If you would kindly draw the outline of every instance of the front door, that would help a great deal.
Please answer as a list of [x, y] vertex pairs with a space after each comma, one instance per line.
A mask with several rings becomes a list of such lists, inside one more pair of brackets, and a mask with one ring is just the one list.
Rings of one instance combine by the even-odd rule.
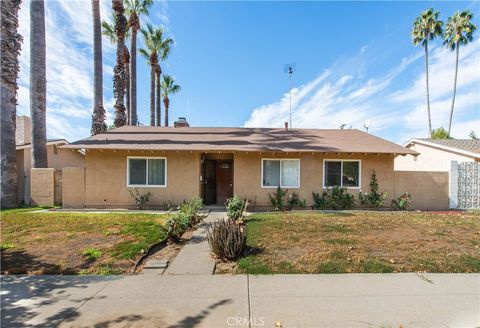
[[214, 160], [205, 159], [203, 169], [203, 193], [204, 203], [207, 205], [215, 204], [216, 202], [216, 165], [216, 161]]
[[217, 204], [224, 204], [229, 197], [230, 199], [233, 195], [233, 160], [216, 160], [216, 198]]

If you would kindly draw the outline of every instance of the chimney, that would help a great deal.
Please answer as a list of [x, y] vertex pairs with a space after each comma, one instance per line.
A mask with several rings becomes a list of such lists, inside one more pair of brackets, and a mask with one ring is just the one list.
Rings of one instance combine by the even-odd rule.
[[284, 123], [285, 127], [285, 131], [288, 132], [288, 123], [286, 120]]
[[21, 116], [16, 116], [16, 145], [22, 145], [31, 143], [31, 118], [28, 116], [23, 115]]
[[179, 117], [174, 123], [174, 128], [188, 127], [190, 126], [185, 117]]

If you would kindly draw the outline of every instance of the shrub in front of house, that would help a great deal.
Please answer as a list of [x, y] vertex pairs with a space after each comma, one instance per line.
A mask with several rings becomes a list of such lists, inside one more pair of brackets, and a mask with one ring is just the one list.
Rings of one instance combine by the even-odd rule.
[[359, 192], [358, 196], [360, 204], [368, 206], [369, 205], [379, 208], [383, 206], [385, 201], [387, 197], [387, 192], [379, 192], [379, 186], [375, 171], [372, 174], [370, 184], [370, 193], [365, 193]]
[[198, 196], [194, 196], [190, 201], [185, 202], [180, 205], [178, 211], [186, 214], [190, 219], [190, 226], [194, 226], [195, 225], [199, 222], [200, 218], [198, 214], [198, 213], [203, 207], [204, 206], [202, 198]]
[[232, 220], [224, 220], [222, 219], [210, 224], [207, 230], [207, 239], [212, 252], [221, 260], [226, 261], [230, 261], [238, 259], [243, 253], [246, 243], [246, 232], [245, 227], [237, 225]]
[[342, 187], [337, 186], [333, 186], [322, 193], [323, 194], [313, 192], [314, 206], [315, 209], [326, 209], [343, 210], [352, 209], [354, 206], [354, 202], [355, 198], [353, 194], [348, 193], [347, 189]]
[[294, 192], [288, 196], [287, 205], [288, 210], [298, 209], [303, 210], [301, 209], [305, 209], [306, 205], [306, 200], [304, 199], [300, 199], [299, 194]]
[[398, 199], [393, 199], [391, 203], [392, 204], [392, 208], [395, 210], [405, 211], [408, 210], [412, 202], [412, 197], [410, 193], [407, 192], [405, 193], [397, 198]]
[[132, 192], [132, 190], [129, 190], [129, 192], [130, 196], [134, 199], [137, 209], [143, 210], [148, 202], [149, 202], [151, 194], [151, 192], [148, 192], [143, 194], [139, 192], [137, 188], [134, 188]]
[[241, 218], [243, 211], [244, 206], [244, 202], [239, 196], [235, 195], [233, 197], [228, 199], [226, 203], [226, 205], [227, 215], [229, 219], [235, 221]]
[[270, 192], [268, 195], [270, 203], [273, 208], [274, 211], [283, 211], [285, 208], [285, 197], [288, 191], [288, 189], [281, 189], [279, 185], [276, 190], [271, 196]]
[[167, 219], [165, 224], [166, 228], [169, 238], [177, 242], [190, 226], [190, 217], [184, 212], [179, 211], [172, 214], [171, 217]]
[[169, 238], [177, 242], [181, 237], [189, 228], [194, 226], [200, 221], [200, 217], [198, 213], [203, 206], [203, 199], [195, 195], [191, 200], [180, 205], [177, 212], [172, 213], [170, 217], [166, 221], [165, 225]]

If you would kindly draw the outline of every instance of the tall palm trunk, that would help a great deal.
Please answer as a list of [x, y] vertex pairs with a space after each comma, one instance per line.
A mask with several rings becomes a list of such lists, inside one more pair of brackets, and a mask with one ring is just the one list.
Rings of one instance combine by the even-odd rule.
[[456, 46], [456, 62], [455, 71], [454, 82], [453, 95], [451, 108], [449, 122], [448, 134], [450, 135], [452, 122], [453, 116], [454, 107], [456, 94], [457, 80], [458, 71], [459, 55], [459, 44], [457, 41]]
[[425, 47], [424, 45], [425, 53], [425, 61], [426, 81], [426, 87], [427, 107], [428, 114], [429, 132], [429, 138], [433, 137], [432, 136], [432, 130], [431, 115], [430, 104], [429, 87], [429, 83], [428, 54], [428, 42], [425, 42]]
[[115, 116], [114, 123], [115, 127], [125, 126], [126, 122], [126, 111], [124, 103], [126, 75], [125, 64], [124, 42], [126, 27], [126, 19], [124, 15], [123, 0], [112, 0], [112, 8], [116, 16], [115, 23], [115, 32], [117, 36], [116, 63], [113, 80], [114, 80], [115, 112]]
[[161, 78], [160, 80], [161, 70], [160, 65], [157, 65], [156, 68], [156, 126], [161, 126]]
[[155, 126], [155, 68], [154, 64], [151, 64], [151, 72], [150, 91], [150, 124], [151, 126]]
[[16, 146], [15, 140], [16, 118], [16, 105], [17, 81], [19, 69], [19, 61], [18, 59], [21, 47], [22, 37], [17, 31], [18, 27], [18, 11], [20, 6], [21, 0], [0, 0], [1, 19], [1, 79], [0, 83], [1, 103], [1, 127], [0, 131], [1, 139], [1, 197], [0, 204], [2, 208], [16, 207], [18, 202], [17, 187]]
[[163, 99], [164, 105], [165, 117], [165, 121], [166, 125], [164, 126], [168, 126], [168, 116], [169, 104], [169, 100], [168, 96], [165, 95]]
[[137, 72], [136, 68], [137, 48], [137, 34], [139, 26], [138, 17], [136, 14], [132, 13], [130, 17], [131, 34], [130, 47], [131, 54], [130, 65], [130, 125], [137, 125]]
[[44, 0], [35, 0], [30, 2], [30, 47], [31, 51], [30, 58], [30, 106], [32, 121], [32, 168], [45, 168], [48, 166], [47, 159], [46, 133], [46, 52], [45, 29], [45, 23]]
[[131, 110], [130, 83], [130, 55], [127, 47], [125, 46], [124, 45], [124, 49], [125, 57], [124, 55], [125, 71], [125, 86], [126, 102], [126, 106], [127, 120], [126, 124], [130, 126], [131, 114]]
[[101, 24], [100, 10], [99, 5], [99, 0], [91, 0], [92, 7], [93, 29], [93, 41], [94, 63], [94, 105], [92, 119], [91, 135], [94, 135], [105, 132], [107, 128], [105, 121], [106, 115], [103, 105], [103, 77], [102, 54]]

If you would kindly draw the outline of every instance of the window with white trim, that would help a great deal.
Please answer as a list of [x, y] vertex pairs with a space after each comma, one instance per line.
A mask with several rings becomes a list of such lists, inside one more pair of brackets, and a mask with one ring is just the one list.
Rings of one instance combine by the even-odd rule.
[[349, 188], [360, 188], [360, 169], [361, 165], [359, 160], [324, 160], [324, 188], [327, 187], [337, 186]]
[[262, 187], [269, 188], [275, 188], [279, 186], [283, 188], [300, 188], [300, 159], [262, 159]]
[[128, 157], [128, 186], [141, 186], [166, 187], [166, 158], [135, 157]]

